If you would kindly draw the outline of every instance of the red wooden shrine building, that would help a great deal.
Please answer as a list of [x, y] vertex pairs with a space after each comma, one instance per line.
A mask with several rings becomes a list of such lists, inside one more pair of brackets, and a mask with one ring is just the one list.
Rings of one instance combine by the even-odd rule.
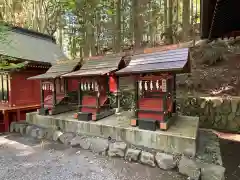
[[140, 129], [155, 130], [157, 126], [162, 130], [167, 130], [171, 121], [176, 115], [176, 105], [175, 101], [176, 91], [176, 74], [189, 72], [189, 48], [181, 48], [183, 49], [178, 49], [159, 52], [157, 50], [159, 49], [150, 49], [146, 50], [143, 54], [136, 54], [131, 57], [130, 64], [125, 68], [115, 73], [119, 76], [129, 76], [134, 77], [135, 85], [135, 93], [136, 97], [135, 104], [136, 119], [131, 121], [131, 125], [136, 126], [138, 125]]
[[[17, 27], [10, 27], [6, 35], [6, 43], [0, 43], [0, 58], [6, 60], [9, 64], [9, 68], [0, 68], [0, 132], [8, 131], [11, 121], [25, 120], [25, 116], [27, 112], [36, 111], [40, 106], [40, 81], [28, 81], [27, 78], [35, 75], [44, 73], [51, 67], [51, 63], [59, 59], [64, 59], [66, 58], [60, 49], [55, 43], [55, 40], [50, 36], [45, 35], [32, 31]], [[21, 67], [14, 66], [22, 62], [23, 63]], [[13, 62], [15, 65], [11, 65]]]
[[116, 112], [111, 108], [110, 104], [109, 93], [116, 93], [118, 88], [118, 81], [114, 73], [116, 71], [126, 67], [128, 62], [124, 55], [120, 54], [118, 55], [110, 55], [98, 57], [92, 57], [85, 62], [79, 71], [77, 71], [61, 76], [64, 78], [72, 79], [76, 79], [79, 81], [78, 96], [78, 101], [79, 113], [75, 113], [75, 118], [86, 121], [91, 120], [98, 120], [110, 115]]
[[40, 80], [41, 84], [39, 88], [40, 88], [41, 94], [40, 92], [41, 105], [40, 109], [38, 109], [39, 114], [42, 115], [53, 115], [73, 110], [75, 110], [78, 102], [77, 99], [78, 99], [77, 95], [78, 83], [76, 80], [66, 79], [61, 78], [61, 75], [74, 71], [79, 69], [81, 64], [79, 60], [67, 60], [63, 61], [57, 61], [46, 73], [28, 78], [28, 80]]

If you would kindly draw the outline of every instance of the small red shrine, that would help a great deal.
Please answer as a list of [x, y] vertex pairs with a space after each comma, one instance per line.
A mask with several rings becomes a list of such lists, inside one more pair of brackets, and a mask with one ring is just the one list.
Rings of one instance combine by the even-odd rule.
[[5, 60], [8, 64], [8, 68], [4, 67], [0, 67], [0, 132], [5, 132], [9, 130], [10, 123], [14, 121], [26, 120], [26, 113], [32, 112], [37, 110], [40, 106], [40, 81], [37, 80], [33, 81], [28, 81], [27, 78], [33, 76], [44, 73], [51, 67], [51, 63], [57, 59], [65, 57], [61, 50], [55, 43], [53, 37], [18, 27], [7, 26], [8, 28], [6, 35], [6, 43], [0, 43], [0, 58]]
[[123, 68], [126, 66], [127, 62], [123, 54], [117, 55], [110, 55], [98, 57], [92, 57], [86, 60], [86, 61], [83, 65], [80, 70], [67, 74], [66, 74], [61, 77], [72, 79], [77, 79], [79, 82], [78, 94], [78, 98], [79, 113], [75, 113], [75, 118], [86, 121], [93, 120], [98, 120], [110, 115], [112, 115], [115, 111], [111, 108], [110, 104], [109, 93], [117, 93], [118, 85], [118, 80], [114, 73], [114, 72]]
[[[152, 130], [155, 131], [158, 127], [162, 130], [167, 130], [170, 123], [176, 114], [176, 104], [175, 100], [176, 94], [176, 74], [189, 72], [189, 49], [185, 48], [172, 50], [158, 52], [158, 50], [164, 50], [161, 48], [157, 49], [147, 49], [141, 54], [136, 54], [131, 57], [130, 64], [125, 68], [115, 73], [119, 76], [133, 76], [135, 83], [135, 96], [136, 94], [135, 107], [136, 119], [132, 120], [131, 123], [132, 126], [139, 126], [140, 129]], [[164, 49], [169, 49], [175, 46], [170, 46]]]
[[70, 79], [65, 79], [61, 78], [61, 75], [63, 75], [67, 73], [72, 72], [79, 69], [81, 65], [80, 60], [65, 60], [63, 61], [57, 61], [46, 73], [28, 78], [28, 80], [40, 80], [41, 84], [40, 86], [41, 96], [41, 106], [39, 110], [38, 111], [40, 115], [53, 115], [58, 114], [76, 109], [78, 96], [77, 98], [78, 81]]

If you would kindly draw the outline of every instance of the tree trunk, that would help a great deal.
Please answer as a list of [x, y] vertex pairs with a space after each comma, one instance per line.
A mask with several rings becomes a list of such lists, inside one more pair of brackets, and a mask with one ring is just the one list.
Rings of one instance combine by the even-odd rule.
[[173, 0], [168, 0], [168, 30], [167, 32], [168, 36], [167, 43], [169, 44], [173, 44]]
[[122, 40], [121, 35], [121, 0], [117, 0], [116, 5], [116, 34], [117, 32], [116, 41], [115, 48], [115, 52], [120, 52], [121, 48], [121, 38]]
[[96, 41], [95, 36], [94, 19], [94, 17], [91, 17], [90, 23], [89, 26], [90, 26], [89, 28], [90, 32], [89, 34], [90, 38], [89, 36], [90, 46], [91, 52], [91, 56], [95, 56], [96, 54], [96, 50], [95, 45]]
[[140, 3], [139, 1], [141, 0], [133, 0], [132, 7], [133, 12], [132, 17], [133, 15], [134, 29], [134, 40], [135, 48], [138, 49], [141, 47], [142, 35], [141, 31], [141, 27], [140, 23], [142, 18], [141, 16], [140, 7]]
[[100, 37], [101, 29], [100, 18], [100, 14], [101, 13], [97, 12], [96, 17], [96, 24], [95, 22], [96, 26], [96, 37], [97, 35], [96, 40], [96, 45], [95, 50], [96, 48], [96, 54], [99, 55], [100, 51]]
[[76, 44], [77, 46], [76, 42], [76, 38], [75, 33], [76, 35], [76, 30], [74, 27], [72, 31], [74, 32], [72, 32], [73, 36], [71, 38], [71, 57], [74, 58], [75, 58], [77, 53]]
[[130, 14], [129, 29], [129, 35], [131, 43], [132, 46], [134, 43], [134, 23], [135, 25], [134, 21], [135, 21], [134, 15], [135, 11], [134, 4], [135, 3], [134, 0], [132, 0], [131, 3], [131, 10]]
[[164, 0], [164, 33], [166, 34], [168, 30], [168, 0]]
[[183, 0], [183, 13], [182, 17], [183, 27], [183, 37], [184, 41], [188, 41], [189, 32], [190, 28], [190, 0]]
[[[117, 45], [116, 36], [116, 17], [114, 13], [113, 13], [111, 17], [112, 19], [111, 33], [112, 35], [112, 46], [113, 52], [116, 52], [116, 49], [115, 49]], [[112, 11], [115, 11], [116, 7], [116, 5], [115, 1], [112, 1], [111, 4]]]
[[149, 5], [149, 12], [150, 10], [149, 15], [149, 36], [148, 34], [149, 38], [147, 39], [151, 42], [149, 44], [152, 46], [154, 46], [155, 42], [154, 41], [154, 36], [155, 38], [154, 33], [154, 26], [155, 22], [154, 24], [155, 21], [153, 19], [153, 13], [152, 0], [150, 0]]

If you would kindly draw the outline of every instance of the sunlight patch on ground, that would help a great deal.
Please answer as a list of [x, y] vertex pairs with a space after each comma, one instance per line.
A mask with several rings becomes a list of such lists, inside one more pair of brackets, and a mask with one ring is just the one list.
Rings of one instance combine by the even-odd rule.
[[0, 147], [8, 147], [13, 148], [20, 151], [15, 155], [17, 156], [27, 156], [35, 152], [35, 151], [31, 146], [27, 145], [24, 144], [19, 142], [8, 139], [8, 136], [0, 136]]
[[206, 131], [210, 131], [217, 135], [220, 139], [223, 139], [233, 141], [240, 142], [240, 134], [225, 133], [216, 131], [217, 130], [203, 129]]

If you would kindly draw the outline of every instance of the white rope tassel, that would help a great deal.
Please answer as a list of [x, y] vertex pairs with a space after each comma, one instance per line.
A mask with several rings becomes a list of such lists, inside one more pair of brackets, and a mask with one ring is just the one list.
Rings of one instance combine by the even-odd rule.
[[156, 89], [159, 90], [159, 80], [157, 80], [156, 83]]
[[84, 88], [85, 92], [87, 89], [87, 83], [85, 81]]
[[98, 91], [98, 85], [96, 81], [95, 84], [95, 91]]
[[83, 83], [81, 83], [81, 90], [83, 91], [84, 90]]
[[94, 90], [94, 83], [92, 81], [91, 86], [92, 90]]
[[91, 85], [89, 81], [88, 83], [88, 89], [90, 92], [91, 89]]
[[84, 83], [86, 84], [86, 90], [88, 90], [88, 82]]
[[55, 91], [53, 84], [51, 84], [52, 86], [52, 91]]
[[148, 90], [147, 81], [145, 81], [145, 90]]
[[153, 90], [153, 83], [151, 79], [150, 85], [150, 89]]

